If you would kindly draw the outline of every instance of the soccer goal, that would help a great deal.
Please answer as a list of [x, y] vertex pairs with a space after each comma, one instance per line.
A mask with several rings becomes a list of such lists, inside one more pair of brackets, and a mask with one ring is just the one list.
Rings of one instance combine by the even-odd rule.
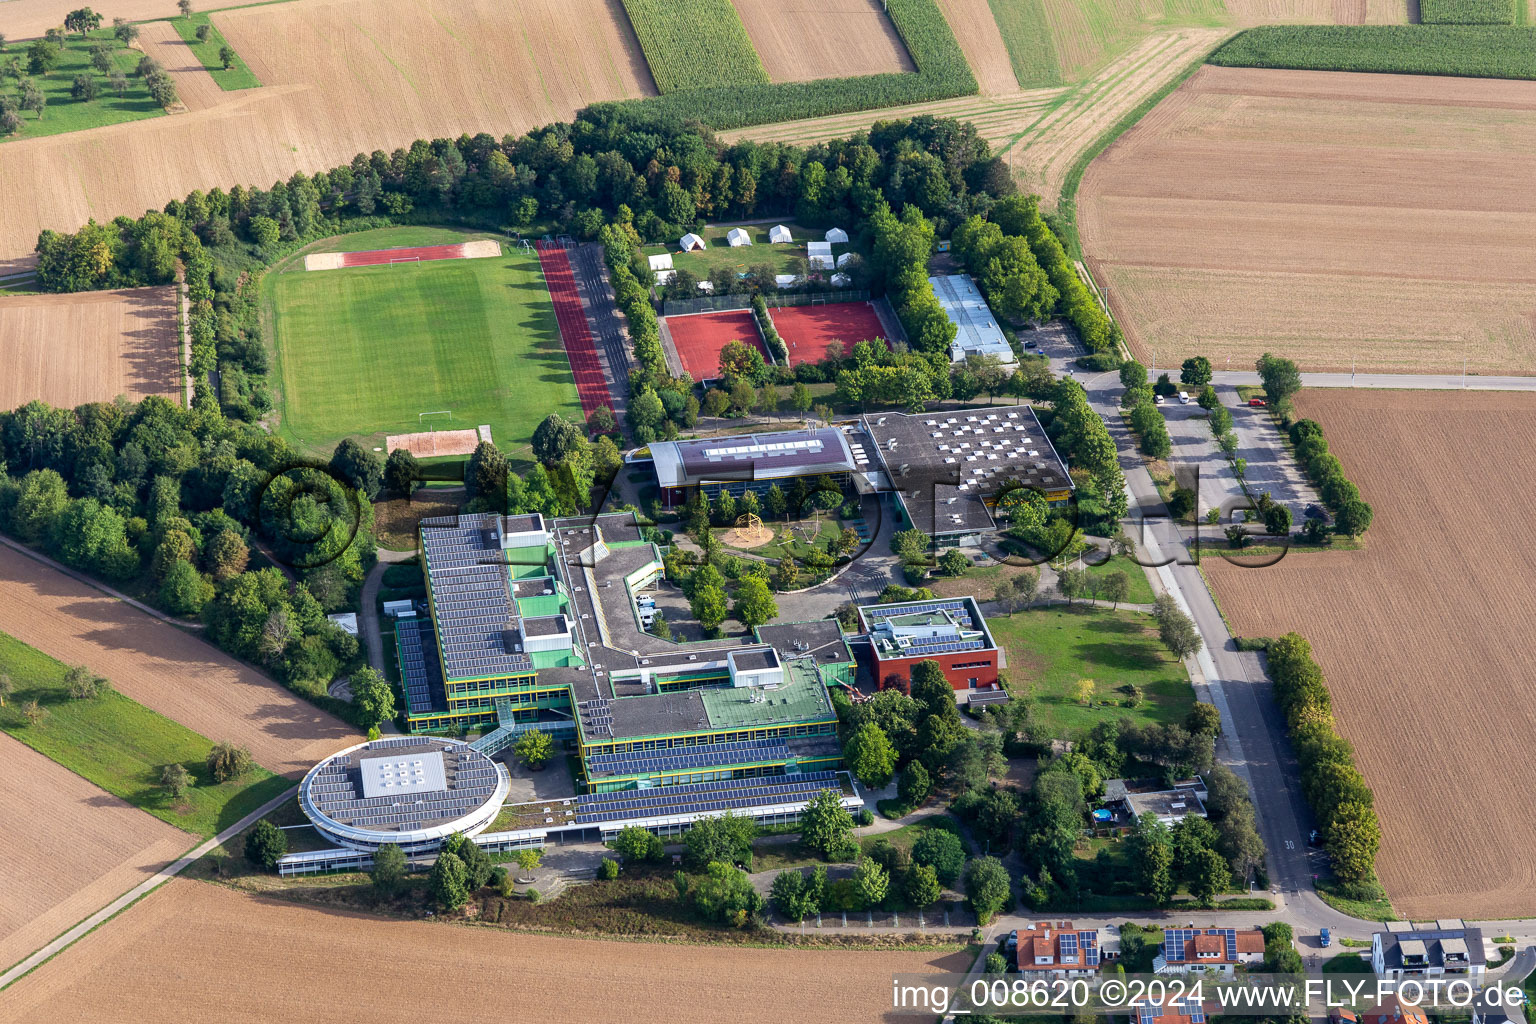
[[422, 412], [418, 414], [418, 429], [433, 433], [439, 429], [449, 429], [452, 425], [452, 417], [451, 410], [440, 410], [438, 411]]
[[411, 256], [409, 257], [395, 257], [390, 259], [389, 261], [391, 265], [399, 263], [420, 262], [420, 256]]

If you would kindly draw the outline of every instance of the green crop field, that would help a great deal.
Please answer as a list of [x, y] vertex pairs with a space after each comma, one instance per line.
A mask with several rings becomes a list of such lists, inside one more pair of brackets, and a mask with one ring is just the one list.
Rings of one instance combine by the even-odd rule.
[[[207, 838], [290, 787], [294, 783], [257, 766], [242, 780], [216, 784], [207, 776], [205, 762], [212, 743], [206, 738], [115, 691], [94, 699], [71, 700], [64, 685], [65, 665], [5, 634], [0, 632], [0, 671], [10, 676], [17, 689], [0, 710], [0, 729], [104, 790], [176, 826]], [[158, 783], [162, 767], [173, 762], [184, 764], [196, 782], [179, 806]], [[34, 699], [50, 713], [35, 726], [24, 717], [23, 708]]]
[[990, 7], [1009, 56], [1015, 76], [1021, 88], [1038, 88], [1061, 84], [1061, 74], [1042, 0], [989, 0]]
[[[583, 414], [537, 256], [521, 251], [499, 257], [306, 272], [299, 258], [266, 278], [264, 299], [280, 387], [280, 429], [296, 446], [324, 453], [348, 435], [379, 445], [385, 435], [418, 431], [418, 413], [451, 410], [453, 419], [429, 418], [434, 429], [467, 429], [489, 423], [495, 441], [505, 449], [527, 443], [537, 422], [553, 411], [580, 422]], [[465, 241], [484, 236], [420, 227], [371, 231], [336, 239], [323, 251], [353, 251]]]
[[1536, 28], [1484, 25], [1399, 25], [1395, 26], [1266, 26], [1247, 30], [1217, 49], [1207, 61], [1221, 66], [1398, 73], [1516, 79], [1536, 79]]
[[[1000, 646], [1006, 650], [1011, 685], [1016, 692], [1030, 690], [1038, 701], [1036, 713], [1055, 736], [1069, 735], [1112, 717], [1122, 717], [1137, 724], [1182, 722], [1195, 702], [1186, 670], [1160, 643], [1153, 620], [1145, 613], [1079, 604], [1070, 608], [1063, 605], [989, 617], [986, 623]], [[1079, 703], [1073, 689], [1079, 679], [1093, 679], [1095, 686], [1092, 708]], [[1137, 685], [1143, 696], [1137, 707], [1128, 709], [1119, 703], [1128, 696], [1119, 687]]]
[[731, 0], [624, 0], [624, 4], [660, 93], [667, 93], [708, 87], [768, 83], [768, 77]]
[[1516, 0], [1421, 0], [1420, 7], [1422, 24], [1477, 24], [1510, 25], [1516, 21]]
[[[240, 57], [236, 54], [229, 69], [224, 69], [220, 57], [220, 50], [229, 44], [205, 13], [195, 13], [188, 17], [178, 17], [170, 20], [178, 33], [221, 89], [231, 91], [259, 87], [261, 83]], [[205, 23], [211, 29], [206, 42], [199, 43], [196, 38], [197, 27]]]
[[[33, 74], [28, 69], [30, 42], [9, 41], [0, 50], [0, 70], [15, 64], [22, 78], [30, 79], [44, 95], [46, 103], [41, 117], [30, 111], [21, 113], [22, 129], [11, 136], [0, 135], [0, 141], [53, 135], [164, 115], [164, 110], [150, 97], [142, 79], [132, 73], [143, 53], [118, 46], [109, 28], [89, 32], [84, 40], [76, 32], [68, 35], [53, 67], [45, 73]], [[120, 97], [108, 87], [108, 77], [95, 70], [91, 62], [90, 47], [106, 41], [115, 45], [110, 65], [127, 77], [127, 87]], [[82, 74], [92, 76], [100, 92], [94, 100], [76, 100], [71, 92], [75, 78]], [[20, 96], [20, 79], [0, 72], [0, 94], [15, 98]]]

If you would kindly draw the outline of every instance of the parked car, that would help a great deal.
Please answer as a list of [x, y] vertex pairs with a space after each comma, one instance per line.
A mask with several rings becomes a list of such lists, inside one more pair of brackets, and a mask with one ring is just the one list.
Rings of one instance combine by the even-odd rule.
[[1319, 941], [1321, 946], [1327, 949], [1331, 944], [1331, 937], [1329, 928], [1321, 928], [1319, 935]]
[[1160, 406], [1165, 404], [1165, 396], [1161, 394], [1155, 395], [1155, 403]]
[[1037, 347], [1038, 343], [1035, 339], [1028, 339], [1023, 346], [1027, 349], [1033, 349]]
[[1248, 405], [1252, 407], [1265, 407], [1267, 404], [1266, 400], [1261, 398], [1252, 398], [1248, 401]]
[[1179, 391], [1178, 396], [1181, 404], [1190, 404], [1191, 399], [1187, 392]]

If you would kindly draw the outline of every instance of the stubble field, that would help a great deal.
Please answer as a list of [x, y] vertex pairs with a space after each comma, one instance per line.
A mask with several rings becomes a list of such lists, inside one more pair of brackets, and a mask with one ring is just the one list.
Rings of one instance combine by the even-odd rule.
[[5, 630], [13, 636], [67, 664], [83, 664], [107, 678], [119, 692], [216, 742], [227, 740], [248, 747], [257, 763], [273, 772], [298, 777], [320, 759], [361, 738], [350, 726], [299, 698], [251, 668], [176, 627], [145, 614], [7, 547], [0, 546], [0, 607], [6, 608]]
[[[9, 410], [36, 398], [67, 409], [89, 401], [109, 401], [120, 394], [136, 399], [151, 394], [177, 398], [180, 382], [175, 288], [167, 286], [63, 295], [35, 295], [0, 297], [0, 409]], [[21, 212], [14, 203], [9, 212]]]
[[772, 82], [805, 81], [831, 77], [846, 77], [892, 72], [915, 72], [915, 67], [893, 25], [877, 0], [820, 0], [816, 3], [796, 2], [787, 4], [780, 0], [732, 0], [755, 50]]
[[1019, 88], [1007, 47], [1004, 42], [988, 0], [936, 0], [970, 66], [983, 94], [1001, 94], [1015, 91]]
[[[196, 842], [194, 837], [118, 799], [9, 736], [0, 733], [0, 765], [8, 782], [0, 788], [0, 820], [7, 823], [13, 839], [0, 863], [0, 969], [13, 964], [181, 855]], [[25, 839], [12, 830], [25, 828]]]
[[1521, 509], [1536, 460], [1527, 440], [1536, 429], [1536, 395], [1517, 393], [1312, 390], [1298, 396], [1298, 412], [1321, 422], [1331, 446], [1376, 512], [1363, 551], [1289, 556], [1269, 569], [1243, 569], [1213, 557], [1203, 565], [1235, 634], [1272, 636], [1296, 629], [1308, 638], [1328, 681], [1340, 732], [1357, 747], [1359, 765], [1375, 793], [1384, 833], [1378, 871], [1400, 916], [1416, 918], [1504, 918], [1536, 913], [1536, 862], [1521, 853], [1536, 844], [1536, 822], [1521, 806], [1536, 788], [1536, 765], [1524, 754], [1536, 729], [1536, 688], [1530, 669], [1530, 610], [1536, 603], [1536, 553], [1519, 536], [1511, 541], [1508, 511]]
[[[249, 66], [264, 87], [221, 94], [205, 109], [85, 132], [12, 142], [0, 147], [0, 194], [29, 196], [0, 219], [0, 258], [31, 251], [41, 227], [74, 231], [90, 217], [136, 216], [196, 189], [268, 184], [349, 161], [357, 152], [388, 151], [416, 140], [486, 131], [498, 136], [569, 118], [590, 102], [651, 94], [655, 86], [617, 0], [524, 0], [512, 5], [490, 0], [317, 0], [247, 7], [214, 13], [212, 21]], [[153, 13], [170, 16], [175, 5], [167, 3]]]
[[1196, 353], [1246, 368], [1265, 350], [1284, 354], [1310, 370], [1432, 372], [1478, 373], [1536, 373], [1536, 193], [1529, 188], [1529, 155], [1536, 146], [1536, 83], [1391, 75], [1339, 74], [1204, 67], [1095, 161], [1085, 174], [1079, 196], [1079, 227], [1088, 261], [1139, 354], [1168, 366]]
[[[416, 921], [386, 920], [250, 896], [207, 883], [178, 878], [7, 990], [0, 1022], [54, 1019], [59, 1007], [68, 1007], [68, 1020], [82, 1024], [143, 1019], [172, 1024], [210, 1020], [302, 1020], [316, 1024], [401, 1019], [402, 1008], [432, 1006], [432, 1019], [450, 1024], [505, 1020], [508, 1005], [540, 1007], [540, 1020], [560, 1024], [615, 1020], [615, 1005], [643, 1007], [645, 1019], [814, 1024], [874, 1019], [889, 1002], [891, 973], [964, 970], [970, 957], [938, 953], [768, 949], [587, 941]], [[389, 950], [387, 978], [380, 984], [379, 950]]]

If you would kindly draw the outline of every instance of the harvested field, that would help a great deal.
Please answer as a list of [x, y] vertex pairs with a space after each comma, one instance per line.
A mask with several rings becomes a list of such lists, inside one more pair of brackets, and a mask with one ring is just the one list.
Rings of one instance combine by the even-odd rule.
[[1225, 0], [1225, 6], [1239, 27], [1268, 24], [1402, 24], [1408, 21], [1406, 0]]
[[1165, 3], [1146, 0], [1057, 0], [1042, 5], [1063, 81], [1079, 81], [1094, 73], [1108, 61], [1135, 45], [1159, 26], [1216, 27], [1226, 24], [1226, 12], [1220, 0], [1185, 0], [1178, 4], [1178, 17], [1168, 18]]
[[135, 609], [7, 547], [0, 547], [0, 604], [7, 608], [6, 632], [67, 664], [84, 664], [109, 679], [117, 691], [215, 741], [228, 740], [247, 747], [258, 763], [274, 772], [295, 777], [337, 749], [359, 739], [354, 729], [196, 637]]
[[[432, 1004], [434, 1019], [448, 1024], [494, 1020], [505, 1011], [481, 984], [491, 975], [549, 1024], [581, 1024], [612, 1019], [616, 997], [642, 1007], [655, 1019], [780, 1023], [787, 1015], [800, 1024], [870, 1019], [889, 1002], [891, 973], [962, 970], [970, 965], [965, 954], [823, 950], [786, 950], [589, 941], [423, 922], [387, 920], [246, 895], [212, 884], [177, 878], [7, 990], [0, 1022], [47, 1020], [63, 1005], [73, 1022], [249, 1020], [303, 1020], [317, 1024], [397, 1019], [402, 1006]], [[391, 950], [389, 984], [377, 984], [377, 952]]]
[[988, 0], [936, 0], [985, 95], [1015, 92], [1018, 87], [1008, 50], [1000, 33]]
[[1528, 185], [1529, 154], [1536, 145], [1536, 83], [1415, 76], [1350, 74], [1205, 67], [1097, 159], [1085, 174], [1079, 196], [1079, 227], [1088, 262], [1140, 355], [1155, 337], [1158, 362], [1169, 366], [1195, 353], [1247, 367], [1265, 350], [1287, 355], [1309, 370], [1367, 370], [1416, 373], [1456, 372], [1489, 373], [1536, 373], [1536, 201]]
[[[31, 250], [41, 227], [74, 231], [91, 216], [101, 222], [121, 214], [136, 216], [196, 189], [271, 182], [345, 163], [357, 153], [408, 145], [414, 140], [486, 131], [497, 137], [570, 117], [586, 103], [654, 93], [654, 85], [618, 0], [527, 0], [511, 5], [492, 0], [329, 0], [323, 3], [282, 3], [217, 12], [211, 19], [263, 84], [263, 88], [222, 93], [216, 105], [189, 113], [81, 132], [10, 142], [0, 148], [0, 195], [30, 196], [0, 222], [0, 259]], [[175, 5], [157, 0], [153, 15], [173, 14]], [[7, 35], [22, 35], [5, 15]], [[107, 14], [132, 16], [132, 5]], [[68, 8], [52, 5], [59, 20]]]
[[214, 106], [221, 102], [225, 94], [186, 41], [182, 39], [175, 26], [168, 20], [142, 24], [138, 47], [147, 55], [159, 61], [172, 78], [180, 103], [169, 110], [199, 111]]
[[35, 398], [66, 409], [89, 401], [109, 401], [121, 393], [133, 399], [153, 394], [177, 399], [180, 383], [175, 287], [168, 286], [87, 293], [0, 297], [0, 408], [12, 409]]
[[896, 30], [876, 0], [798, 0], [787, 5], [780, 0], [732, 0], [751, 42], [772, 82], [799, 81], [917, 70]]
[[0, 967], [15, 963], [185, 852], [197, 842], [194, 837], [118, 799], [9, 736], [0, 733], [0, 762], [8, 781], [0, 790], [0, 821], [29, 824], [25, 842], [12, 843], [0, 865]]
[[[62, 27], [65, 16], [80, 6], [72, 0], [8, 0], [0, 5], [0, 14], [8, 40], [14, 41], [43, 36], [49, 28]], [[113, 4], [104, 22], [108, 27], [112, 17], [123, 17], [131, 21], [141, 21], [149, 18], [170, 16], [175, 13], [175, 4], [167, 4], [162, 0], [122, 0]]]
[[1382, 392], [1307, 390], [1297, 398], [1297, 411], [1322, 423], [1331, 446], [1376, 512], [1363, 551], [1290, 556], [1269, 569], [1242, 569], [1212, 557], [1203, 563], [1225, 615], [1238, 635], [1305, 634], [1327, 679], [1341, 733], [1356, 745], [1359, 766], [1373, 788], [1384, 834], [1378, 869], [1395, 908], [1404, 917], [1506, 918], [1536, 913], [1536, 862], [1510, 853], [1536, 845], [1536, 820], [1527, 814], [1499, 814], [1467, 795], [1536, 793], [1536, 765], [1520, 754], [1536, 731], [1536, 692], [1529, 661], [1530, 609], [1536, 602], [1536, 555], [1529, 544], [1508, 544], [1506, 523], [1492, 510], [1522, 506], [1536, 458], [1527, 440], [1536, 429], [1536, 395], [1492, 392]]

